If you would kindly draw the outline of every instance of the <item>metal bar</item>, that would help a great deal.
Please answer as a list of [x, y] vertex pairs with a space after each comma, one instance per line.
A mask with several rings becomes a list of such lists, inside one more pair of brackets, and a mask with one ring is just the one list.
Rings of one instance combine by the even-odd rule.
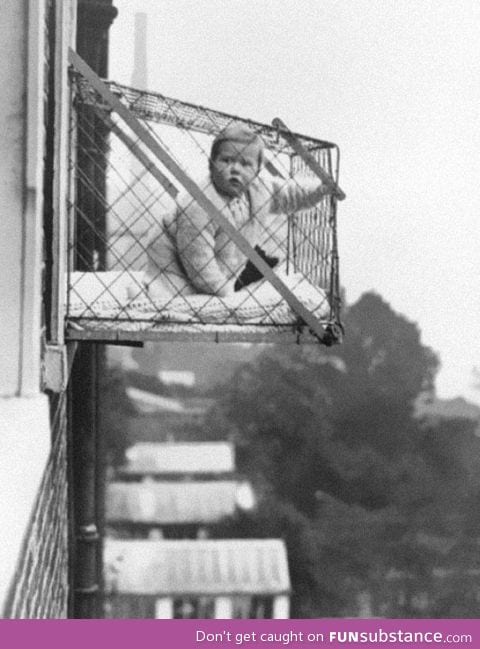
[[272, 121], [272, 125], [277, 128], [290, 145], [295, 151], [304, 161], [307, 165], [322, 181], [331, 185], [335, 186], [337, 191], [336, 196], [339, 200], [344, 200], [346, 197], [345, 193], [340, 189], [333, 178], [327, 173], [303, 145], [295, 134], [288, 129], [281, 119], [276, 118]]
[[[205, 326], [196, 324], [190, 330], [186, 327], [180, 329], [178, 324], [176, 329], [163, 325], [157, 329], [136, 330], [117, 326], [113, 329], [77, 329], [73, 327], [67, 329], [66, 336], [68, 340], [113, 344], [131, 344], [149, 341], [155, 342], [164, 341], [190, 342], [194, 340], [198, 342], [215, 342], [219, 343], [240, 342], [247, 342], [266, 343], [270, 342], [287, 343], [318, 344], [318, 338], [307, 330], [302, 330], [293, 325], [281, 325], [277, 327], [262, 328], [258, 325], [250, 325], [255, 331], [245, 331], [246, 325], [229, 325], [228, 331], [224, 326]], [[327, 322], [324, 327], [331, 327], [333, 323]]]
[[[178, 115], [178, 120], [183, 128], [205, 134], [214, 135], [220, 129], [224, 128], [234, 121], [240, 119], [252, 128], [266, 140], [272, 149], [283, 149], [285, 143], [278, 141], [278, 130], [267, 124], [251, 119], [240, 118], [235, 115], [208, 108], [204, 106], [190, 103], [167, 97], [159, 93], [141, 90], [112, 81], [105, 81], [114, 94], [120, 94], [126, 98], [130, 109], [133, 113], [141, 118], [152, 122], [173, 125], [177, 123], [172, 114]], [[336, 147], [334, 143], [298, 133], [294, 134], [309, 147], [326, 149]], [[93, 104], [93, 98], [85, 92], [85, 100]]]
[[179, 166], [155, 139], [140, 123], [94, 72], [73, 49], [69, 49], [69, 61], [90, 83], [93, 87], [127, 124], [132, 131], [141, 139], [143, 143], [177, 179], [192, 197], [217, 223], [246, 256], [279, 293], [322, 342], [325, 338], [326, 332], [320, 323], [274, 272], [270, 267], [245, 239], [206, 196], [203, 192]]

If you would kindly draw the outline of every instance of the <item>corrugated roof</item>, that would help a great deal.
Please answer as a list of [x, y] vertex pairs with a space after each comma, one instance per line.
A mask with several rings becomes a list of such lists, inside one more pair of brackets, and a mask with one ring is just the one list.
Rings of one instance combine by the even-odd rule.
[[121, 470], [125, 473], [152, 474], [207, 473], [215, 474], [233, 472], [235, 468], [234, 448], [232, 443], [225, 442], [187, 442], [183, 443], [137, 443], [126, 451], [127, 465]]
[[107, 522], [131, 522], [151, 524], [170, 524], [211, 523], [233, 514], [239, 503], [239, 489], [244, 488], [246, 483], [218, 480], [202, 482], [184, 482], [148, 481], [140, 483], [124, 482], [113, 482], [107, 486], [106, 509]]
[[177, 595], [277, 594], [290, 592], [290, 584], [285, 543], [280, 539], [203, 540], [119, 540], [106, 538], [104, 551], [106, 588], [108, 592], [127, 594], [147, 594], [156, 596]]

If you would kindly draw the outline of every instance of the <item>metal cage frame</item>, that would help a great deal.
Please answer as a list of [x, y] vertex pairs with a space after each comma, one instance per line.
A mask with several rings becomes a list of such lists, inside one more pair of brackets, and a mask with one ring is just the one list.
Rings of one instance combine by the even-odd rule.
[[[243, 122], [261, 136], [269, 150], [288, 156], [291, 172], [299, 168], [309, 169], [318, 176], [338, 181], [340, 155], [337, 144], [292, 132], [278, 119], [270, 125], [148, 92], [99, 79], [71, 49], [72, 116], [70, 170], [68, 285], [66, 311], [66, 339], [125, 344], [140, 344], [145, 341], [168, 340], [231, 342], [290, 342], [303, 343], [320, 342], [327, 345], [340, 342], [342, 334], [340, 315], [339, 265], [337, 237], [336, 197], [328, 196], [326, 217], [321, 224], [316, 215], [309, 219], [310, 234], [305, 234], [305, 217], [289, 219], [289, 246], [292, 251], [290, 260], [293, 265], [309, 264], [308, 276], [320, 272], [315, 266], [315, 244], [308, 239], [327, 237], [328, 255], [324, 263], [321, 277], [315, 277], [316, 282], [322, 284], [328, 297], [328, 315], [319, 320], [301, 302], [230, 225], [221, 221], [222, 215], [213, 215], [235, 243], [279, 292], [296, 316], [291, 322], [277, 324], [273, 322], [248, 324], [199, 322], [188, 324], [161, 319], [154, 321], [147, 319], [144, 327], [136, 328], [129, 326], [128, 318], [103, 318], [90, 314], [74, 314], [71, 309], [72, 277], [78, 271], [100, 275], [106, 268], [106, 210], [105, 203], [109, 136], [115, 135], [171, 197], [175, 197], [175, 186], [171, 181], [170, 171], [198, 203], [211, 207], [197, 187], [153, 137], [150, 125], [167, 125], [179, 129], [212, 136], [234, 120]], [[98, 186], [97, 195], [88, 197], [87, 206], [83, 205], [79, 175], [83, 173], [83, 181]], [[79, 208], [85, 210], [84, 220], [97, 223], [98, 231], [91, 225], [80, 230], [77, 217]], [[278, 174], [274, 160], [266, 160], [266, 166], [272, 175]], [[80, 245], [89, 253], [79, 262], [78, 250]], [[306, 242], [311, 246], [311, 260], [302, 248]], [[82, 150], [79, 144], [86, 131], [88, 144]], [[111, 116], [120, 117], [121, 124]]]

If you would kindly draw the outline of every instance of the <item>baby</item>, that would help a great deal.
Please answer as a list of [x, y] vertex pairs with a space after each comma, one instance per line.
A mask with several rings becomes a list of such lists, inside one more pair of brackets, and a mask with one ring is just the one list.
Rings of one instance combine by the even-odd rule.
[[[262, 175], [264, 145], [262, 139], [243, 123], [235, 123], [222, 130], [213, 141], [209, 162], [210, 177], [202, 188], [207, 197], [249, 242], [271, 267], [285, 261], [287, 249], [287, 214], [314, 206], [327, 194], [335, 194], [337, 190], [335, 183], [327, 184], [313, 178], [303, 179], [300, 185], [297, 179], [284, 180]], [[164, 220], [162, 232], [150, 245], [148, 253], [147, 286], [151, 297], [164, 297], [168, 295], [202, 293], [225, 297], [262, 277], [236, 245], [209, 214], [187, 194], [178, 199], [176, 210]]]

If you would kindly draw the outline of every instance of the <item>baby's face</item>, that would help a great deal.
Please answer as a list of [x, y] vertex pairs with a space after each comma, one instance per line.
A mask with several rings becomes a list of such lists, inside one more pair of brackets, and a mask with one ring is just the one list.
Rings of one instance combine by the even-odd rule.
[[217, 190], [221, 193], [232, 198], [240, 196], [244, 193], [259, 171], [259, 148], [255, 143], [247, 144], [231, 141], [226, 141], [221, 143], [216, 156], [212, 161], [211, 166], [211, 174], [212, 180]]

